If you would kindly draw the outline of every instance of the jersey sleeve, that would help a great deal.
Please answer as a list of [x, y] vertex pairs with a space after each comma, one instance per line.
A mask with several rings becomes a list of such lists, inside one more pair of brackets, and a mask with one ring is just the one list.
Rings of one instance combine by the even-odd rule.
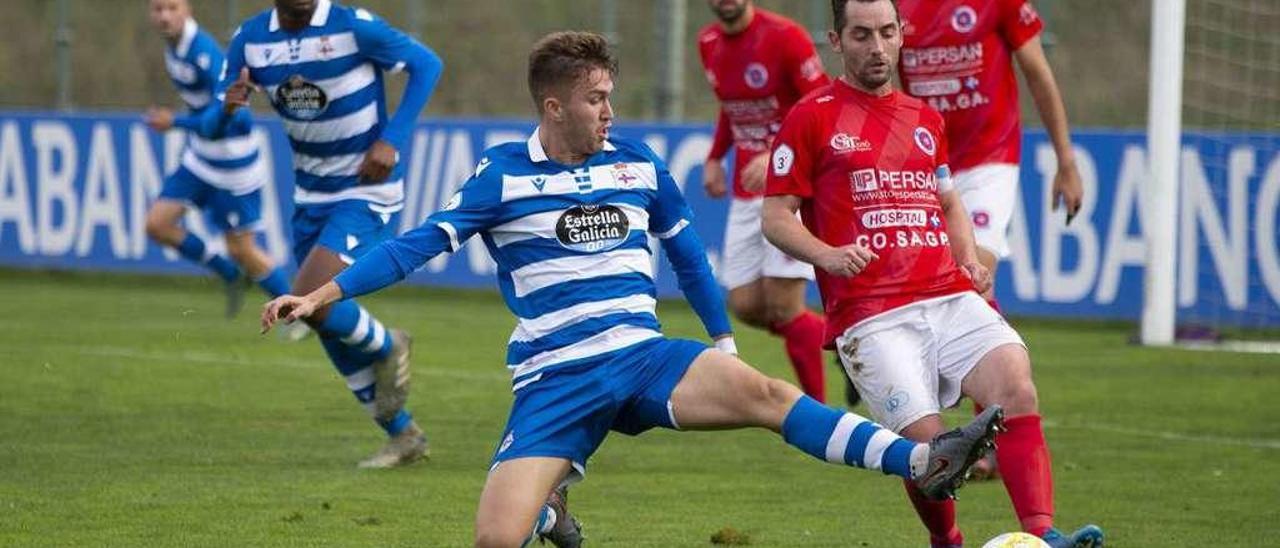
[[937, 145], [935, 155], [935, 175], [939, 194], [945, 193], [954, 190], [954, 185], [949, 164], [949, 140], [946, 132], [945, 121], [940, 114], [930, 111], [935, 121], [933, 125], [937, 138]]
[[708, 160], [720, 160], [728, 153], [733, 143], [732, 127], [727, 115], [721, 107], [714, 131], [713, 142], [708, 154]]
[[468, 238], [490, 226], [497, 217], [500, 203], [501, 181], [491, 176], [485, 176], [483, 167], [488, 164], [483, 160], [477, 173], [467, 180], [442, 209], [432, 214], [419, 226], [395, 238], [380, 244], [333, 279], [340, 288], [344, 298], [352, 298], [376, 291], [403, 279], [440, 253], [457, 251]]
[[817, 150], [812, 144], [812, 133], [818, 129], [815, 118], [809, 109], [800, 104], [790, 112], [783, 122], [780, 130], [774, 141], [766, 185], [766, 196], [792, 195], [807, 198], [813, 196], [813, 168], [816, 161], [813, 157]]
[[251, 131], [251, 115], [248, 108], [240, 108], [231, 116], [224, 114], [223, 107], [226, 91], [238, 77], [240, 72], [246, 65], [244, 51], [245, 42], [242, 29], [238, 29], [229, 42], [226, 53], [215, 74], [210, 75], [214, 78], [212, 101], [203, 111], [195, 127], [189, 128], [206, 138], [216, 139], [231, 135], [242, 135]]
[[787, 39], [783, 40], [782, 45], [788, 80], [797, 93], [797, 97], [802, 97], [812, 90], [829, 82], [821, 59], [807, 31], [801, 27], [796, 26], [789, 29]]
[[657, 181], [657, 196], [650, 206], [648, 212], [650, 216], [649, 231], [660, 239], [668, 239], [675, 236], [691, 223], [693, 214], [677, 184], [664, 162], [650, 151], [646, 150], [646, 155], [654, 167]]
[[443, 71], [443, 62], [437, 54], [425, 46], [366, 10], [357, 8], [354, 13], [353, 29], [360, 52], [382, 70], [392, 72], [406, 71], [409, 77], [397, 111], [387, 123], [383, 131], [382, 139], [390, 143], [398, 150], [405, 150], [411, 132], [419, 114], [425, 107]]
[[1043, 22], [1036, 10], [1029, 0], [999, 0], [999, 31], [1003, 39], [1008, 45], [1011, 51], [1018, 49], [1028, 41], [1040, 34], [1043, 28]]

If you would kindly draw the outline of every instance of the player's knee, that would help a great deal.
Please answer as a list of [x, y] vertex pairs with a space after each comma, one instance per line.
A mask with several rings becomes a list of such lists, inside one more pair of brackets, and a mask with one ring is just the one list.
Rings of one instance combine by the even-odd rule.
[[739, 300], [730, 299], [728, 303], [728, 308], [735, 318], [754, 327], [761, 328], [766, 328], [770, 326], [767, 316], [763, 312], [760, 307], [755, 301]]
[[766, 404], [769, 409], [786, 413], [802, 393], [797, 387], [781, 379], [767, 377], [763, 377], [758, 390], [759, 399]]
[[1011, 415], [1029, 414], [1038, 412], [1038, 396], [1036, 388], [1029, 378], [1015, 380], [1010, 382], [1000, 390], [997, 403], [1001, 404], [1005, 409], [1006, 414]]
[[149, 238], [162, 243], [171, 244], [173, 237], [174, 225], [157, 216], [150, 216], [146, 219], [145, 226], [145, 231]]
[[226, 242], [227, 254], [236, 262], [242, 264], [253, 257], [254, 245], [252, 238], [246, 238], [245, 237], [227, 237]]

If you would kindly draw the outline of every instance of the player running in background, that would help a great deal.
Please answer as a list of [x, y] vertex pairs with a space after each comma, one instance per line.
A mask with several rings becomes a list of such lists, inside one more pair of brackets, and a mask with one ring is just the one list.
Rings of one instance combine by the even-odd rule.
[[825, 402], [825, 378], [822, 353], [824, 318], [805, 307], [806, 283], [814, 277], [812, 266], [787, 256], [765, 240], [760, 231], [760, 208], [770, 144], [787, 110], [810, 90], [829, 82], [807, 31], [794, 21], [754, 6], [752, 0], [707, 0], [718, 21], [703, 28], [698, 35], [699, 51], [708, 81], [721, 104], [713, 145], [704, 167], [704, 189], [711, 198], [721, 198], [727, 193], [723, 159], [732, 147], [735, 152], [731, 200], [719, 273], [720, 282], [728, 289], [728, 307], [739, 320], [782, 337], [789, 358], [804, 393]]
[[[301, 293], [321, 286], [366, 252], [394, 234], [403, 204], [403, 169], [398, 152], [406, 148], [413, 127], [442, 72], [443, 62], [429, 49], [365, 10], [347, 7], [329, 0], [275, 0], [274, 6], [243, 23], [228, 48], [227, 72], [220, 87], [216, 110], [203, 119], [202, 132], [217, 135], [234, 127], [253, 90], [262, 88], [281, 117], [292, 148], [295, 173], [294, 255], [300, 266], [294, 288]], [[428, 452], [424, 433], [404, 407], [408, 392], [410, 339], [402, 330], [390, 330], [352, 299], [319, 310], [307, 320], [350, 390], [391, 438], [386, 445], [359, 466], [380, 469], [418, 460]], [[387, 118], [383, 72], [408, 72], [408, 80], [397, 113]]]
[[[288, 276], [258, 245], [255, 238], [260, 222], [261, 188], [267, 181], [269, 170], [259, 156], [258, 145], [252, 134], [248, 111], [238, 115], [236, 128], [219, 139], [206, 139], [194, 133], [190, 135], [177, 170], [167, 177], [159, 197], [149, 208], [146, 220], [146, 232], [151, 239], [176, 250], [184, 258], [213, 270], [226, 284], [228, 317], [234, 316], [243, 302], [243, 279], [250, 278], [273, 298], [289, 292]], [[190, 112], [178, 117], [168, 108], [150, 108], [144, 119], [153, 130], [163, 132], [175, 127], [191, 130], [198, 129], [200, 117], [213, 103], [213, 91], [223, 70], [224, 56], [216, 40], [196, 24], [187, 0], [150, 0], [148, 5], [151, 24], [165, 40], [164, 61], [170, 78]], [[203, 240], [179, 225], [189, 206], [201, 209], [216, 228], [223, 230], [228, 258], [210, 251]]]
[[[951, 151], [954, 183], [973, 223], [980, 262], [994, 275], [999, 260], [1009, 255], [1008, 230], [1018, 192], [1021, 143], [1019, 95], [1012, 59], [1016, 59], [1056, 153], [1057, 167], [1052, 189], [1053, 209], [1065, 204], [1068, 224], [1079, 209], [1084, 191], [1072, 151], [1065, 108], [1039, 37], [1044, 24], [1029, 0], [900, 0], [900, 12], [904, 25], [900, 77], [907, 93], [922, 99], [943, 115]], [[975, 478], [984, 479], [999, 475], [994, 455], [975, 466]], [[999, 311], [993, 287], [982, 294]]]
[[[529, 61], [529, 85], [541, 122], [527, 142], [502, 144], [485, 152], [474, 174], [443, 209], [431, 215], [423, 225], [374, 249], [329, 283], [302, 297], [285, 296], [272, 301], [263, 312], [264, 330], [282, 317], [291, 322], [324, 306], [383, 288], [402, 279], [441, 252], [454, 251], [477, 233], [497, 263], [498, 284], [505, 302], [518, 320], [506, 354], [516, 397], [480, 501], [476, 523], [477, 546], [518, 547], [541, 535], [559, 546], [578, 546], [580, 530], [567, 512], [562, 486], [583, 476], [587, 461], [611, 430], [635, 435], [654, 427], [693, 430], [760, 427], [781, 433], [787, 442], [819, 459], [899, 475], [934, 497], [948, 496], [998, 428], [1001, 412], [994, 408], [964, 428], [936, 437], [928, 446], [906, 440], [858, 416], [824, 406], [786, 382], [766, 377], [737, 358], [724, 302], [678, 186], [662, 162], [642, 143], [608, 136], [613, 114], [610, 101], [616, 64], [603, 35], [563, 31], [546, 36], [535, 45]], [[715, 343], [715, 350], [700, 342], [664, 338], [655, 313], [654, 263], [647, 236], [658, 236], [686, 297]]]
[[[893, 90], [892, 79], [903, 36], [893, 0], [833, 0], [834, 29], [828, 35], [845, 68], [841, 78], [824, 90], [809, 95], [792, 109], [775, 141], [763, 213], [764, 233], [779, 248], [818, 267], [818, 284], [827, 307], [829, 336], [875, 420], [911, 439], [925, 440], [944, 430], [940, 408], [954, 406], [963, 394], [981, 405], [1001, 405], [1007, 410], [1006, 431], [997, 436], [997, 451], [1005, 485], [1022, 528], [1056, 546], [1101, 546], [1102, 531], [1092, 524], [1068, 536], [1053, 528], [1053, 486], [1049, 451], [1044, 438], [1028, 353], [1020, 336], [977, 294], [990, 287], [990, 273], [978, 258], [969, 218], [949, 172], [948, 145], [941, 116], [921, 101]], [[953, 501], [930, 501], [908, 482], [906, 488], [936, 547], [962, 545]]]

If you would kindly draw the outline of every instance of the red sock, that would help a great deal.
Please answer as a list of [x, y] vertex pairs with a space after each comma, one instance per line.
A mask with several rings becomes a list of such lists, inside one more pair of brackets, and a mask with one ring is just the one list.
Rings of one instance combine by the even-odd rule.
[[788, 322], [773, 326], [771, 331], [784, 339], [785, 350], [791, 362], [802, 390], [811, 397], [820, 402], [825, 402], [825, 379], [822, 344], [826, 326], [824, 317], [807, 310]]
[[936, 501], [927, 499], [919, 489], [909, 480], [903, 480], [907, 493], [921, 520], [930, 533], [930, 540], [931, 546], [963, 545], [963, 536], [957, 525], [955, 505], [953, 500]]
[[1004, 423], [1007, 431], [998, 436], [996, 453], [999, 469], [1011, 501], [1024, 531], [1039, 536], [1052, 526], [1053, 512], [1053, 487], [1050, 454], [1044, 438], [1040, 415], [1024, 415], [1005, 419]]

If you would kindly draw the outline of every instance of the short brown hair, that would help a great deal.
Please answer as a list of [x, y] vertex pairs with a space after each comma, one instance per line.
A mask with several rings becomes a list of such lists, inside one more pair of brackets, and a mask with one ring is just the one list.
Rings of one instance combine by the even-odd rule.
[[596, 69], [603, 69], [616, 76], [618, 64], [609, 47], [607, 39], [602, 34], [580, 31], [560, 31], [544, 36], [534, 46], [529, 56], [528, 67], [528, 87], [540, 113], [542, 108], [542, 102], [555, 88], [575, 81]]
[[[831, 0], [833, 15], [834, 30], [838, 33], [842, 33], [844, 28], [847, 24], [846, 7], [850, 0]], [[898, 10], [897, 0], [888, 0], [894, 6], [895, 14], [900, 20], [900, 13]], [[852, 0], [861, 3], [873, 3], [881, 0]]]

